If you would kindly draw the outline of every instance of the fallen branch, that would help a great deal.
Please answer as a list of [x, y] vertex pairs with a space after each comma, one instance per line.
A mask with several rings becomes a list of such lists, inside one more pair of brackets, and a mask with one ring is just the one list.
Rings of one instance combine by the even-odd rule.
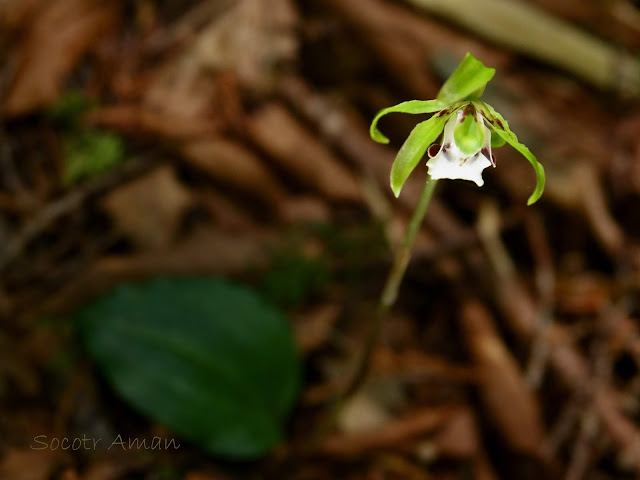
[[522, 53], [569, 72], [581, 79], [603, 90], [612, 90], [627, 96], [639, 97], [640, 93], [640, 62], [634, 57], [605, 42], [562, 21], [525, 2], [516, 2], [508, 0], [406, 0], [411, 4], [466, 28], [484, 38]]

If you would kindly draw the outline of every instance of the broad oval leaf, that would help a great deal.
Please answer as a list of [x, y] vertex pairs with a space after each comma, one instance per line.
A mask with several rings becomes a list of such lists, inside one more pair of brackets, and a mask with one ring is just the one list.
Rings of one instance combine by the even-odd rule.
[[391, 188], [395, 196], [398, 197], [405, 182], [408, 177], [424, 155], [427, 149], [438, 137], [442, 131], [446, 122], [455, 111], [451, 111], [443, 115], [434, 115], [429, 119], [416, 125], [400, 149], [391, 168], [390, 181]]
[[373, 140], [377, 142], [386, 144], [389, 143], [389, 139], [381, 133], [377, 126], [379, 119], [386, 114], [395, 112], [399, 113], [418, 114], [432, 113], [446, 108], [448, 106], [442, 104], [437, 100], [430, 100], [426, 101], [418, 100], [411, 100], [400, 103], [394, 106], [383, 109], [374, 117], [370, 127], [370, 135]]
[[299, 385], [299, 364], [292, 335], [283, 316], [265, 303], [252, 291], [215, 278], [178, 277], [157, 279], [141, 283], [123, 285], [74, 314], [83, 335], [86, 346], [115, 390], [134, 407], [210, 453], [235, 458], [254, 458], [265, 453], [281, 440], [283, 423], [296, 398]]
[[482, 94], [486, 85], [495, 74], [495, 69], [487, 67], [468, 52], [456, 69], [443, 85], [440, 90], [437, 96], [437, 100], [444, 104], [451, 104], [466, 100], [477, 100]]

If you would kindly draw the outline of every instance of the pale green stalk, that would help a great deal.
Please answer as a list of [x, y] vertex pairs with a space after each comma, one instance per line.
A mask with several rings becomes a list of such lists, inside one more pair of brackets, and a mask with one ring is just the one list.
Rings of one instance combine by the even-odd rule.
[[419, 200], [412, 216], [402, 244], [396, 253], [392, 267], [388, 275], [383, 289], [379, 298], [376, 314], [371, 323], [364, 348], [357, 365], [356, 371], [342, 397], [346, 399], [358, 391], [368, 375], [371, 356], [379, 338], [383, 322], [397, 298], [400, 285], [410, 261], [412, 248], [434, 192], [437, 181], [428, 176]]

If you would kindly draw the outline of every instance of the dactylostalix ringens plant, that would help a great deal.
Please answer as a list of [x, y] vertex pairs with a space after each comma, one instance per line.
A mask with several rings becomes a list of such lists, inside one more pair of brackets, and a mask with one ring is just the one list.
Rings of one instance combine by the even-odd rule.
[[444, 84], [434, 100], [410, 100], [382, 110], [375, 116], [370, 128], [371, 137], [378, 142], [387, 144], [390, 140], [379, 131], [377, 124], [382, 116], [394, 112], [414, 114], [437, 113], [427, 120], [420, 123], [413, 129], [399, 151], [391, 169], [390, 181], [392, 189], [397, 198], [408, 177], [426, 153], [429, 158], [427, 164], [430, 177], [434, 180], [445, 178], [471, 180], [479, 186], [483, 185], [482, 172], [485, 168], [496, 165], [492, 149], [508, 143], [523, 155], [532, 165], [536, 173], [537, 185], [527, 202], [529, 206], [539, 199], [544, 189], [545, 176], [543, 167], [525, 145], [519, 142], [517, 137], [510, 129], [506, 120], [488, 104], [480, 100], [487, 84], [495, 74], [495, 69], [487, 67], [468, 53], [454, 72]]
[[346, 398], [356, 392], [366, 379], [370, 357], [380, 332], [383, 319], [396, 300], [400, 284], [410, 260], [412, 247], [439, 179], [461, 179], [475, 182], [479, 186], [483, 185], [482, 171], [489, 166], [495, 166], [495, 158], [491, 150], [508, 143], [523, 155], [531, 164], [535, 170], [537, 182], [536, 187], [528, 200], [529, 206], [537, 201], [544, 190], [545, 176], [543, 167], [526, 146], [519, 142], [517, 137], [510, 129], [506, 120], [488, 104], [480, 100], [487, 84], [495, 74], [495, 70], [487, 67], [468, 53], [439, 91], [436, 99], [424, 101], [418, 100], [407, 101], [380, 111], [373, 120], [370, 129], [371, 138], [379, 143], [388, 143], [389, 139], [380, 132], [377, 126], [379, 119], [386, 114], [394, 112], [417, 114], [435, 113], [429, 119], [417, 124], [400, 149], [391, 168], [390, 181], [392, 190], [397, 197], [407, 179], [426, 153], [429, 158], [427, 162], [428, 172], [422, 193], [410, 220], [404, 240], [395, 253], [394, 261], [379, 299], [377, 314], [372, 320], [368, 336], [355, 373], [342, 398]]

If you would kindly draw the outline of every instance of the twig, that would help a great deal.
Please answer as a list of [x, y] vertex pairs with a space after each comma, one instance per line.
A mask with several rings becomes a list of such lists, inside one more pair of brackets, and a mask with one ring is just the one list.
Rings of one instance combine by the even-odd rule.
[[147, 159], [141, 159], [128, 162], [121, 167], [114, 171], [89, 181], [61, 198], [47, 205], [37, 213], [8, 241], [6, 246], [0, 253], [0, 271], [22, 254], [31, 242], [41, 234], [58, 219], [70, 213], [77, 208], [88, 198], [110, 188], [126, 179], [135, 176], [148, 169], [154, 163]]
[[597, 239], [607, 251], [609, 251], [614, 258], [620, 259], [624, 257], [625, 249], [625, 233], [616, 221], [607, 205], [606, 196], [598, 176], [598, 172], [593, 166], [586, 164], [582, 164], [576, 169], [574, 178], [580, 189], [581, 197], [581, 206], [584, 212], [586, 219], [591, 227]]
[[2, 175], [3, 186], [14, 192], [18, 192], [24, 196], [27, 190], [24, 186], [17, 172], [12, 153], [11, 143], [8, 135], [3, 125], [0, 124], [0, 167]]
[[551, 428], [542, 448], [543, 455], [548, 458], [554, 457], [562, 445], [568, 438], [577, 423], [580, 412], [583, 408], [579, 399], [575, 398], [569, 401], [564, 407], [555, 423]]
[[579, 480], [583, 478], [589, 466], [592, 454], [592, 444], [599, 430], [599, 421], [598, 416], [594, 413], [592, 408], [588, 408], [582, 415], [582, 419], [580, 425], [580, 431], [573, 450], [570, 463], [564, 480]]
[[388, 449], [414, 439], [420, 435], [424, 435], [440, 428], [454, 417], [458, 413], [455, 408], [447, 407], [425, 408], [389, 422], [374, 430], [353, 434], [338, 434], [328, 437], [314, 451], [327, 455], [342, 457], [351, 457], [372, 451]]
[[528, 211], [525, 220], [525, 226], [533, 254], [536, 259], [537, 266], [536, 273], [536, 282], [540, 298], [540, 312], [536, 335], [533, 339], [529, 361], [526, 371], [526, 376], [529, 384], [534, 388], [538, 388], [542, 382], [549, 357], [549, 344], [547, 338], [547, 334], [553, 319], [552, 313], [554, 304], [555, 276], [551, 251], [541, 216], [534, 211]]
[[622, 52], [607, 43], [560, 20], [525, 2], [516, 2], [508, 0], [406, 0], [411, 4], [458, 24], [485, 38], [567, 71], [598, 88], [617, 91], [625, 95], [637, 97], [640, 93], [640, 62], [630, 55]]
[[[631, 468], [640, 474], [640, 432], [630, 419], [626, 418], [618, 407], [615, 393], [609, 385], [603, 385], [594, 392], [593, 407], [602, 424], [603, 428], [621, 449]], [[502, 307], [513, 331], [524, 340], [530, 342], [535, 336], [539, 310], [516, 274], [506, 276], [497, 276], [494, 293], [498, 304]], [[590, 382], [588, 364], [572, 344], [566, 330], [554, 323], [548, 327], [549, 360], [552, 367], [567, 386], [574, 391], [579, 391]]]
[[[587, 471], [592, 460], [593, 452], [593, 446], [600, 429], [601, 420], [597, 413], [591, 400], [595, 392], [597, 392], [610, 382], [611, 370], [611, 357], [606, 348], [606, 343], [604, 339], [598, 339], [593, 349], [595, 359], [593, 368], [594, 372], [593, 378], [585, 386], [590, 402], [586, 409], [582, 412], [578, 437], [572, 450], [571, 458], [565, 479], [568, 480], [578, 480], [582, 479]], [[607, 331], [601, 332], [606, 335]]]

